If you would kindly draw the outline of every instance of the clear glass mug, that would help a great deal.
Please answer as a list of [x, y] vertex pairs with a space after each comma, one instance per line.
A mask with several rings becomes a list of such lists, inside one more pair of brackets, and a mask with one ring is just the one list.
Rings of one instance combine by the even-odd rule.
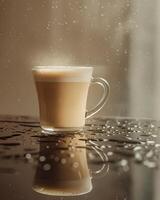
[[[108, 83], [105, 79], [101, 78], [96, 78], [92, 77], [93, 67], [68, 66], [35, 66], [32, 70], [35, 83], [37, 91], [39, 105], [40, 121], [41, 128], [45, 131], [73, 131], [82, 129], [85, 124], [85, 119], [89, 118], [99, 111], [105, 104], [109, 94], [110, 88]], [[96, 84], [94, 83], [101, 85], [104, 91], [101, 99], [95, 107], [89, 111], [86, 112], [86, 107], [88, 92], [90, 84]]]

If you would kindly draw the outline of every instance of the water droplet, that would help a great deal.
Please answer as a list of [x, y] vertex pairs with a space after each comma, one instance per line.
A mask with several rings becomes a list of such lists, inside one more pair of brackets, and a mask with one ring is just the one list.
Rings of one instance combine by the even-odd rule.
[[143, 158], [141, 153], [137, 152], [136, 151], [134, 158], [135, 156], [135, 161], [140, 162], [142, 162]]
[[94, 160], [95, 159], [95, 155], [92, 153], [90, 152], [89, 151], [88, 156], [90, 160]]
[[108, 151], [107, 156], [111, 156], [115, 153], [112, 152], [109, 152]]
[[148, 158], [152, 158], [153, 156], [154, 155], [152, 150], [151, 149], [148, 153], [147, 151], [146, 157]]
[[120, 166], [124, 167], [124, 166], [128, 165], [128, 161], [124, 159], [123, 159], [119, 162]]
[[73, 158], [75, 157], [75, 154], [74, 153], [70, 153], [70, 157]]
[[78, 162], [74, 162], [73, 165], [74, 168], [78, 168], [79, 167], [79, 163]]
[[147, 144], [146, 143], [141, 141], [140, 143], [143, 145]]
[[157, 165], [154, 161], [145, 160], [143, 163], [144, 165], [150, 168], [154, 168], [158, 166]]
[[42, 162], [44, 162], [46, 159], [46, 157], [44, 156], [40, 156], [39, 160]]
[[155, 143], [155, 141], [149, 140], [147, 142], [148, 145], [154, 145]]
[[67, 162], [65, 158], [62, 158], [61, 161], [62, 164], [66, 164], [66, 162]]
[[138, 151], [142, 150], [142, 147], [140, 146], [136, 146], [134, 149], [134, 151]]
[[43, 170], [45, 171], [49, 171], [51, 169], [51, 165], [47, 163], [48, 164], [43, 165]]
[[129, 170], [128, 161], [124, 159], [120, 161], [119, 162], [119, 166], [122, 167], [123, 171], [125, 171], [125, 172]]
[[54, 158], [55, 162], [59, 162], [59, 160], [60, 160], [58, 156], [57, 156]]
[[30, 156], [32, 155], [28, 153], [24, 156], [28, 159], [31, 159], [32, 156]]

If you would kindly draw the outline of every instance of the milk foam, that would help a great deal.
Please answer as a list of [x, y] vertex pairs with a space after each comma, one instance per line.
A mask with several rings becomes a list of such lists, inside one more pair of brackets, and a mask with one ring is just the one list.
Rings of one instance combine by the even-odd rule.
[[38, 66], [32, 69], [36, 81], [40, 81], [55, 82], [89, 82], [92, 76], [93, 67], [80, 67], [62, 66], [56, 66], [58, 67], [52, 66]]

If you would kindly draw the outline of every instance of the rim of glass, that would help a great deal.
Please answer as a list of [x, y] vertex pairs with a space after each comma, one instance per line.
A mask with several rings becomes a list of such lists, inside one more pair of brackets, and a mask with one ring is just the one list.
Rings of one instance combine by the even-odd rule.
[[72, 65], [64, 66], [66, 65], [62, 66], [56, 66], [52, 65], [54, 66], [50, 65], [41, 65], [43, 66], [39, 65], [37, 66], [33, 66], [32, 70], [47, 70], [62, 69], [77, 69], [75, 68], [80, 69], [93, 69], [93, 67], [89, 66], [75, 66], [77, 65], [70, 66]]

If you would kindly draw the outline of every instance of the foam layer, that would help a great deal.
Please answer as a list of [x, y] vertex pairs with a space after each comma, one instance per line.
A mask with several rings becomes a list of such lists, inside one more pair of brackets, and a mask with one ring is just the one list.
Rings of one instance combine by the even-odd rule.
[[52, 66], [38, 66], [32, 69], [36, 81], [40, 81], [55, 82], [89, 82], [91, 78], [93, 69], [92, 67], [80, 67], [62, 66], [56, 66], [58, 67]]

